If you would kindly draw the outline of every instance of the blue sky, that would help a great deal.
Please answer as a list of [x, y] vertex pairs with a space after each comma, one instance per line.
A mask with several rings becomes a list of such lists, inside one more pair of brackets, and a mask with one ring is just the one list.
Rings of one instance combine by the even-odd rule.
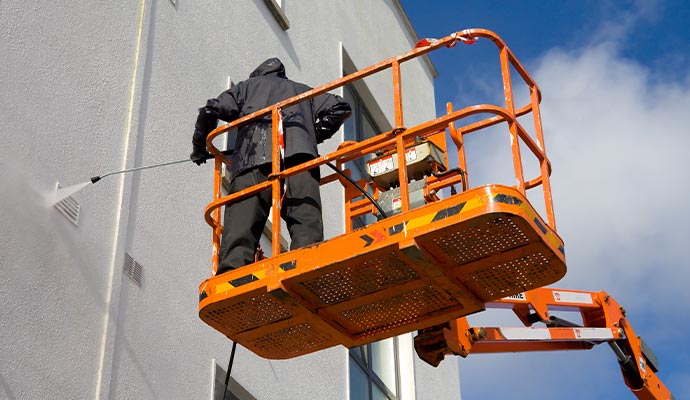
[[[419, 36], [440, 38], [461, 29], [476, 27], [492, 30], [502, 37], [539, 84], [542, 92], [541, 106], [546, 148], [553, 167], [552, 184], [558, 230], [566, 245], [568, 275], [553, 287], [609, 292], [625, 307], [634, 329], [650, 345], [660, 360], [660, 377], [678, 399], [690, 398], [690, 352], [687, 341], [690, 325], [690, 259], [687, 248], [690, 243], [690, 213], [685, 201], [690, 195], [690, 32], [690, 3], [682, 0], [658, 1], [516, 1], [401, 0]], [[463, 399], [498, 398], [525, 399], [551, 398], [570, 399], [635, 399], [623, 382], [614, 355], [606, 345], [589, 351], [488, 355], [477, 355], [459, 359]], [[501, 86], [489, 72], [498, 67], [490, 45], [479, 42], [474, 49], [462, 45], [430, 55], [439, 73], [436, 83], [437, 110], [443, 111], [447, 100], [459, 106], [502, 99]], [[490, 150], [501, 140], [495, 137], [474, 145], [481, 155], [472, 159], [469, 167], [472, 184], [512, 179], [492, 169], [499, 156]], [[509, 315], [489, 311], [471, 318], [470, 323], [489, 326], [520, 324]]]

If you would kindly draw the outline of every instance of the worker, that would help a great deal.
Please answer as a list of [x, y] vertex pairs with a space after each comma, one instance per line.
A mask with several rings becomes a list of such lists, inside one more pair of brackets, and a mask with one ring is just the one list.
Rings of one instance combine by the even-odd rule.
[[[204, 107], [200, 108], [192, 140], [193, 150], [189, 158], [200, 166], [209, 156], [206, 146], [206, 137], [217, 125], [218, 119], [230, 122], [291, 97], [310, 90], [310, 86], [290, 80], [286, 77], [284, 65], [278, 58], [270, 58], [259, 65], [250, 75], [248, 79], [223, 92], [216, 98], [209, 99]], [[285, 143], [283, 169], [289, 168], [318, 157], [317, 144], [331, 137], [351, 113], [351, 107], [341, 96], [325, 93], [281, 110]], [[224, 214], [224, 226], [219, 257], [218, 275], [254, 262], [256, 251], [272, 202], [270, 189], [226, 206]], [[286, 223], [291, 239], [291, 251], [323, 240], [322, 205], [320, 195], [320, 173], [318, 167], [286, 178], [281, 210], [281, 216]], [[266, 181], [272, 170], [272, 123], [270, 114], [239, 127], [231, 160], [231, 173], [230, 194]]]

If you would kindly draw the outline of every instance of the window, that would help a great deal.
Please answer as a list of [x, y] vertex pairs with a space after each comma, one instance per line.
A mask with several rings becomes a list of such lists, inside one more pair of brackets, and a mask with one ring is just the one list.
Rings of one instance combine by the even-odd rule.
[[286, 16], [284, 11], [285, 9], [285, 0], [264, 0], [267, 7], [282, 29], [285, 30], [289, 29], [289, 21]]
[[[360, 141], [370, 138], [381, 132], [379, 128], [360, 97], [357, 93], [355, 89], [347, 85], [344, 89], [344, 98], [352, 106], [352, 116], [345, 121], [345, 140]], [[353, 179], [360, 179], [366, 175], [365, 163], [366, 159], [359, 159], [347, 166], [353, 170]]]
[[[361, 141], [373, 137], [381, 132], [378, 126], [355, 89], [349, 85], [344, 88], [344, 98], [352, 106], [352, 114], [345, 122], [345, 135], [344, 140]], [[375, 156], [371, 154], [367, 156], [347, 163], [345, 167], [351, 170], [353, 179], [358, 180], [367, 177], [365, 162]], [[371, 215], [367, 215], [366, 218], [360, 217], [353, 220], [353, 226], [357, 228], [375, 222], [375, 218]]]
[[396, 400], [400, 398], [400, 379], [398, 355], [398, 338], [391, 338], [351, 349], [349, 353], [350, 388], [350, 400]]

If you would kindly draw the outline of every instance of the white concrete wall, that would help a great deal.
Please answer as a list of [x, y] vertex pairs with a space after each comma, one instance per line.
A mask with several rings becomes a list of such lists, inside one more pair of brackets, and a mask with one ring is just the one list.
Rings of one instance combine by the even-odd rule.
[[[190, 163], [107, 177], [73, 195], [82, 204], [78, 227], [71, 226], [60, 214], [39, 204], [42, 195], [52, 191], [57, 181], [68, 186], [111, 171], [187, 158], [197, 108], [224, 89], [228, 78], [241, 81], [264, 59], [277, 55], [285, 63], [288, 76], [314, 86], [341, 77], [340, 53], [341, 43], [359, 69], [410, 49], [415, 39], [405, 27], [395, 1], [347, 0], [310, 2], [290, 0], [283, 2], [291, 29], [282, 31], [262, 1], [210, 1], [166, 0], [57, 2], [44, 0], [0, 0], [0, 133], [4, 143], [0, 151], [0, 328], [0, 399], [210, 399], [212, 357], [226, 365], [232, 343], [197, 318], [197, 285], [210, 274], [210, 230], [201, 216], [211, 197], [211, 168]], [[261, 359], [239, 348], [232, 376], [259, 399], [347, 399], [347, 350], [335, 348], [293, 360], [275, 361]], [[407, 126], [435, 117], [431, 70], [420, 62], [403, 70], [416, 78], [403, 86]], [[426, 397], [427, 378], [417, 381], [417, 398], [457, 399], [457, 364], [450, 362], [424, 376], [453, 377], [446, 387], [433, 389], [434, 397]], [[367, 81], [383, 110], [393, 118], [389, 71]], [[144, 267], [141, 289], [121, 273], [125, 251]], [[324, 203], [340, 204], [339, 191], [324, 192]], [[333, 149], [342, 138], [336, 137], [322, 146], [322, 154]], [[343, 224], [329, 223], [327, 237], [340, 233]]]

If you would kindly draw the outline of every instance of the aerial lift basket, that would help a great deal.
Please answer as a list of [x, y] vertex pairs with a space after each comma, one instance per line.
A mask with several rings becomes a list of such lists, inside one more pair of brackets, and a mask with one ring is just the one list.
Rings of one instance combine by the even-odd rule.
[[[279, 210], [274, 207], [271, 257], [204, 281], [200, 286], [199, 316], [205, 323], [264, 358], [278, 359], [296, 357], [340, 344], [353, 347], [439, 324], [486, 309], [485, 303], [557, 282], [566, 272], [563, 242], [556, 233], [549, 183], [550, 165], [545, 155], [539, 113], [539, 89], [498, 36], [487, 30], [471, 29], [426, 43], [421, 47], [272, 106], [213, 131], [207, 140], [210, 153], [219, 153], [212, 143], [214, 137], [269, 113], [276, 122], [282, 108], [389, 68], [393, 71], [396, 128], [288, 170], [279, 170], [278, 151], [274, 151], [272, 180], [229, 196], [221, 197], [221, 157], [216, 158], [214, 201], [206, 209], [206, 220], [214, 229], [213, 271], [217, 270], [219, 242], [222, 231], [220, 206], [269, 189], [277, 199], [282, 178], [334, 161], [340, 166], [371, 153], [395, 158], [395, 179], [386, 171], [385, 184], [359, 180], [376, 197], [394, 185], [400, 194], [400, 212], [356, 229], [352, 221], [365, 215], [376, 215], [376, 209], [335, 173], [322, 179], [322, 184], [339, 181], [345, 185], [345, 233], [303, 249], [281, 252]], [[506, 102], [504, 106], [478, 105], [454, 111], [449, 104], [447, 115], [411, 128], [404, 128], [400, 88], [400, 64], [433, 50], [478, 37], [490, 38], [500, 49]], [[511, 140], [517, 186], [490, 185], [468, 188], [462, 135], [504, 122]], [[458, 168], [439, 167], [438, 155], [433, 159], [434, 170], [422, 178], [417, 166], [405, 159], [410, 147], [430, 140], [434, 154], [440, 149], [447, 165], [446, 132], [450, 134], [458, 154]], [[517, 110], [513, 104], [509, 66], [517, 70], [531, 91], [531, 103]], [[519, 143], [524, 143], [539, 160], [541, 175], [530, 181], [523, 180]], [[542, 186], [547, 220], [542, 219], [527, 199], [526, 189]], [[410, 207], [410, 176], [424, 180], [424, 206]], [[517, 116], [534, 113], [536, 141], [517, 122]], [[482, 111], [492, 117], [457, 128], [455, 122]], [[442, 198], [436, 194], [451, 188], [452, 194]], [[277, 128], [274, 122], [273, 143], [277, 143]]]
[[288, 252], [210, 279], [201, 286], [200, 318], [216, 329], [266, 358], [289, 358], [340, 344], [351, 347], [408, 332], [482, 310], [484, 303], [552, 283], [563, 276], [565, 269], [562, 243], [556, 234], [545, 226], [527, 202], [515, 191], [507, 187], [491, 186], [459, 194], [444, 200], [383, 221], [305, 249]]

